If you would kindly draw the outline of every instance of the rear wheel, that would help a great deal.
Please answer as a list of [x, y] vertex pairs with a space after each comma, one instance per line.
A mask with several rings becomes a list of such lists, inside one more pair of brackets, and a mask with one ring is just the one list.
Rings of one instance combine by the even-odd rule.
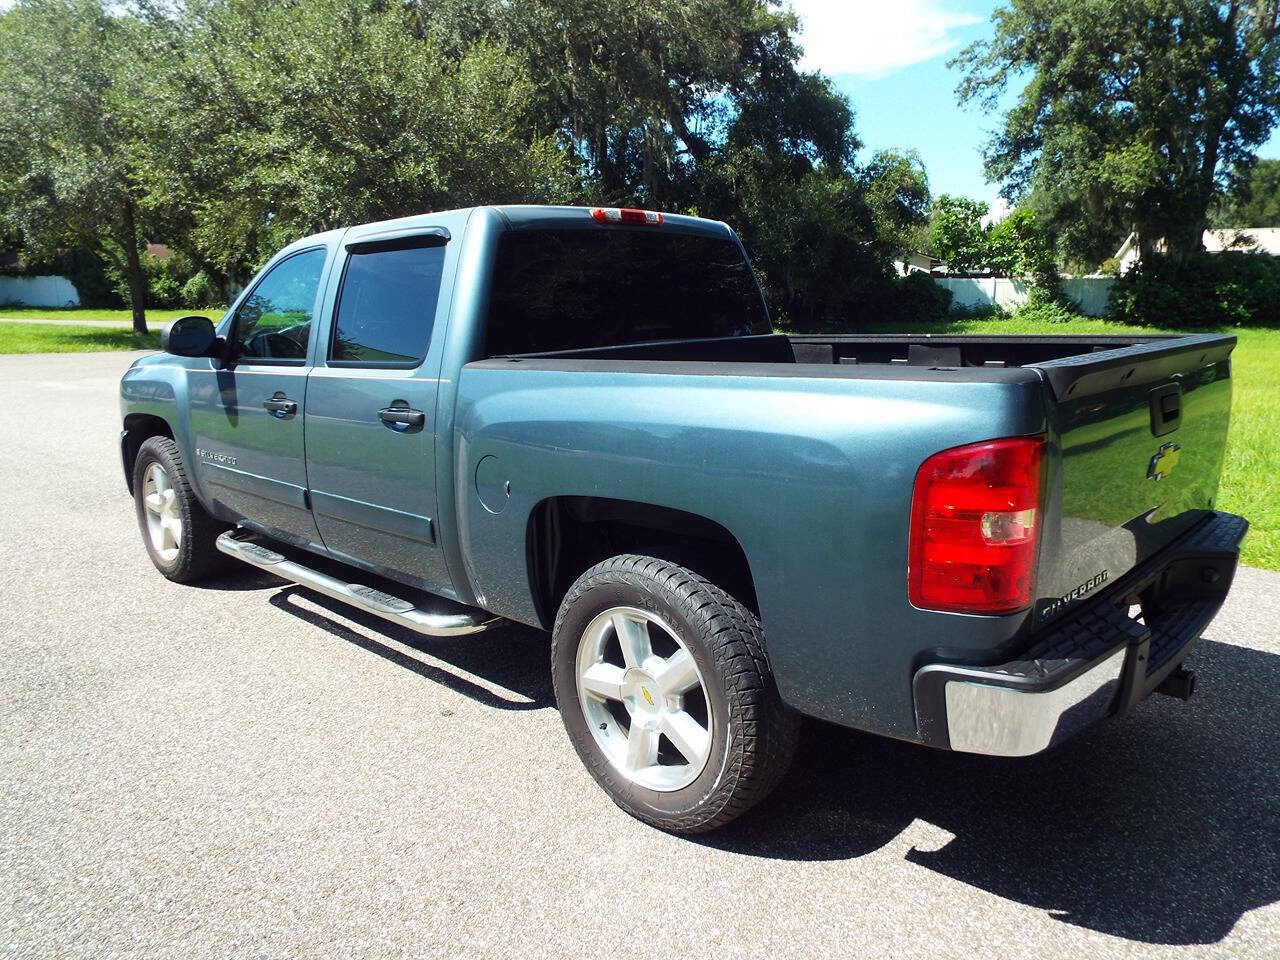
[[157, 570], [170, 580], [181, 583], [190, 583], [206, 578], [223, 567], [223, 555], [216, 550], [214, 540], [228, 527], [210, 516], [194, 496], [180, 452], [172, 439], [156, 436], [143, 442], [134, 464], [133, 484], [138, 522], [148, 553]]
[[558, 614], [552, 643], [553, 682], [565, 727], [584, 764], [617, 805], [640, 819], [671, 832], [698, 833], [722, 826], [753, 807], [775, 787], [789, 765], [797, 737], [798, 717], [781, 704], [765, 657], [760, 623], [748, 609], [718, 587], [685, 568], [650, 556], [618, 556], [587, 570], [568, 592]]

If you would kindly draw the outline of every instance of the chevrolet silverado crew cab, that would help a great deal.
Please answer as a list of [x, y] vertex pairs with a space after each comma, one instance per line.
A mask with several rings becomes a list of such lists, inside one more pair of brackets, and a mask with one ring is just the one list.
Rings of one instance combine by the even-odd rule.
[[121, 455], [145, 547], [162, 575], [185, 584], [210, 575], [228, 555], [426, 636], [460, 636], [510, 621], [550, 631], [553, 686], [568, 735], [590, 774], [622, 809], [665, 830], [697, 833], [726, 823], [766, 796], [788, 768], [802, 715], [934, 747], [1008, 757], [1036, 754], [1104, 715], [1125, 715], [1153, 691], [1189, 697], [1194, 679], [1181, 663], [1225, 599], [1247, 523], [1214, 508], [1230, 413], [1232, 337], [789, 336], [776, 332], [740, 241], [724, 223], [638, 210], [508, 206], [461, 210], [334, 230], [298, 241], [274, 256], [218, 323], [187, 316], [166, 328], [163, 353], [142, 358], [123, 375]]

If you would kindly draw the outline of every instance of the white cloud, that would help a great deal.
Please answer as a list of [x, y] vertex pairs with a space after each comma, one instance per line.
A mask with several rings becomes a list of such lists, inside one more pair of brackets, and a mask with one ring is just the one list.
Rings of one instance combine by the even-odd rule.
[[954, 29], [981, 23], [982, 17], [950, 7], [946, 0], [791, 0], [790, 4], [799, 16], [802, 24], [801, 41], [806, 51], [802, 64], [807, 69], [819, 69], [828, 74], [854, 74], [866, 77], [880, 77], [902, 68], [951, 52], [960, 43], [953, 35]]

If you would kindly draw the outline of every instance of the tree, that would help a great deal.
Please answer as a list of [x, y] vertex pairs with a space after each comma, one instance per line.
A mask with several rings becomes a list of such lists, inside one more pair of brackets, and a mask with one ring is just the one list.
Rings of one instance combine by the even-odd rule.
[[921, 228], [929, 223], [930, 195], [928, 178], [920, 155], [915, 151], [880, 150], [875, 153], [860, 175], [881, 242], [896, 257], [912, 251]]
[[47, 257], [66, 247], [83, 246], [108, 259], [127, 280], [135, 334], [146, 333], [146, 285], [139, 253], [153, 220], [145, 189], [141, 188], [137, 156], [141, 145], [139, 85], [147, 66], [142, 22], [115, 14], [97, 0], [27, 0], [0, 16], [0, 188], [0, 228], [18, 232], [34, 257]]
[[723, 219], [738, 228], [776, 313], [786, 322], [808, 325], [850, 322], [863, 313], [873, 314], [890, 294], [890, 257], [910, 245], [910, 227], [923, 221], [928, 202], [927, 178], [917, 156], [886, 151], [859, 168], [853, 109], [824, 76], [798, 69], [795, 14], [766, 0], [528, 0], [517, 5], [493, 0], [419, 0], [425, 31], [447, 50], [460, 50], [482, 38], [496, 38], [524, 59], [545, 129], [559, 136], [580, 171], [584, 197], [595, 202], [659, 207]]
[[935, 202], [931, 228], [932, 243], [935, 253], [951, 270], [966, 271], [986, 269], [998, 274], [1019, 278], [1029, 283], [1033, 297], [1042, 300], [1057, 300], [1060, 296], [1060, 280], [1052, 242], [1033, 211], [1025, 209], [1016, 210], [998, 224], [982, 224], [988, 208], [984, 202], [944, 195]]
[[337, 226], [477, 203], [558, 201], [572, 190], [564, 158], [552, 136], [531, 129], [532, 86], [516, 60], [499, 47], [477, 42], [451, 58], [415, 31], [416, 16], [404, 6], [353, 0], [312, 0], [304, 5], [276, 0], [194, 0], [179, 7], [164, 2], [144, 8], [151, 24], [166, 37], [168, 56], [149, 87], [148, 185], [157, 204], [188, 212], [186, 242], [194, 256], [232, 276], [259, 263], [280, 246], [302, 235]]
[[480, 40], [496, 41], [520, 55], [535, 86], [544, 129], [556, 132], [581, 167], [587, 195], [604, 203], [667, 205], [685, 199], [692, 172], [725, 145], [730, 125], [756, 133], [767, 127], [768, 138], [795, 152], [816, 154], [837, 163], [845, 159], [841, 113], [849, 110], [820, 77], [795, 71], [800, 52], [794, 40], [796, 17], [764, 0], [529, 0], [515, 5], [501, 0], [419, 0], [424, 31], [455, 51]]
[[1033, 297], [1040, 299], [1058, 299], [1061, 282], [1052, 242], [1040, 224], [1034, 211], [1019, 208], [1000, 222], [991, 226], [987, 236], [988, 262], [994, 271], [1025, 280], [1030, 284]]
[[1211, 206], [1225, 189], [1231, 170], [1249, 165], [1255, 148], [1266, 140], [1280, 115], [1280, 5], [1274, 0], [1129, 0], [1011, 0], [994, 12], [995, 37], [971, 45], [951, 63], [966, 71], [957, 93], [962, 104], [975, 101], [991, 112], [1010, 81], [1028, 80], [985, 151], [987, 175], [1015, 201], [1035, 192], [1037, 206], [1054, 226], [1075, 222], [1085, 228], [1062, 233], [1066, 254], [1095, 263], [1110, 252], [1110, 242], [1130, 228], [1138, 231], [1144, 257], [1163, 239], [1175, 263], [1199, 249]]
[[937, 198], [934, 204], [931, 229], [931, 241], [935, 255], [946, 263], [948, 269], [959, 272], [988, 268], [988, 236], [980, 220], [988, 213], [988, 206], [982, 202], [945, 194]]
[[1213, 226], [1223, 228], [1280, 227], [1280, 159], [1261, 159], [1240, 177], [1232, 190], [1213, 214]]
[[[94, 182], [54, 219], [16, 202], [17, 192], [47, 205], [67, 192], [36, 176], [5, 197], [0, 229], [17, 222], [33, 235], [50, 223], [77, 225], [58, 234], [59, 242], [81, 241], [134, 260], [142, 238], [165, 240], [191, 269], [156, 279], [172, 288], [233, 286], [283, 243], [327, 227], [477, 203], [570, 201], [646, 206], [725, 219], [740, 230], [779, 316], [799, 323], [831, 325], [879, 310], [892, 295], [890, 258], [908, 248], [928, 206], [928, 181], [918, 155], [884, 151], [860, 167], [852, 106], [821, 74], [800, 70], [796, 15], [773, 0], [311, 0], [29, 0], [11, 14], [34, 20], [39, 10], [93, 25], [81, 46], [52, 40], [32, 67], [17, 28], [4, 48], [9, 74], [28, 73], [9, 88], [0, 166], [19, 179], [39, 168], [17, 144], [33, 141], [98, 162]], [[20, 106], [44, 96], [43, 78], [65, 58], [92, 75], [79, 97], [84, 130], [66, 116], [52, 118], [35, 137]], [[121, 194], [132, 200], [136, 228], [130, 243], [101, 215], [82, 214]]]

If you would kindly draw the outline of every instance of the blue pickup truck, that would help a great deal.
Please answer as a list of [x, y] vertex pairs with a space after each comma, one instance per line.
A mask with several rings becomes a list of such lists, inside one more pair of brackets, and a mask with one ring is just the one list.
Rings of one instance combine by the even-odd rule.
[[428, 636], [466, 635], [509, 620], [552, 632], [552, 680], [568, 736], [597, 783], [627, 812], [668, 831], [694, 833], [725, 824], [765, 797], [788, 769], [802, 715], [944, 749], [1008, 756], [1036, 754], [1104, 715], [1125, 715], [1151, 692], [1190, 697], [1195, 679], [1182, 662], [1227, 595], [1247, 523], [1214, 507], [1230, 415], [1232, 337], [791, 336], [776, 333], [741, 243], [724, 223], [641, 210], [506, 206], [444, 212], [330, 231], [295, 242], [272, 259], [220, 321], [185, 316], [164, 331], [164, 352], [138, 360], [121, 380], [123, 466], [148, 554], [164, 577], [183, 583], [214, 575], [229, 556]]

